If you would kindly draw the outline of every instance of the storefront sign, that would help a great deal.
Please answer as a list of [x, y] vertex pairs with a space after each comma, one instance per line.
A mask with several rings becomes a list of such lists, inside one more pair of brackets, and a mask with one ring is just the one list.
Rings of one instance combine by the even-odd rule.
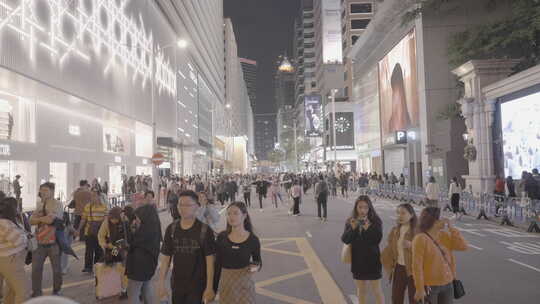
[[70, 135], [76, 136], [80, 136], [80, 127], [77, 125], [69, 125], [69, 127], [68, 131]]
[[10, 156], [10, 145], [6, 144], [0, 144], [0, 156]]
[[395, 134], [395, 143], [398, 144], [406, 144], [407, 142], [407, 132], [405, 131], [396, 131]]
[[116, 156], [115, 155], [114, 160], [116, 163], [121, 163], [122, 162], [122, 158], [120, 156]]
[[143, 165], [147, 165], [148, 163], [148, 159], [143, 159], [142, 161]]

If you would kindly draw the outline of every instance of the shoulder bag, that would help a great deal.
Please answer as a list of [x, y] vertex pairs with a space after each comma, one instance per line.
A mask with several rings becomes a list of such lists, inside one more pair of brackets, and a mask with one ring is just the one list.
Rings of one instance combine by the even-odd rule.
[[343, 244], [343, 246], [341, 252], [341, 261], [345, 264], [351, 264], [352, 262], [352, 257], [351, 244]]
[[[92, 236], [97, 236], [99, 232], [102, 222], [103, 221], [88, 221], [87, 226], [88, 224], [88, 230], [87, 235]], [[93, 218], [92, 211], [92, 205], [89, 206], [90, 210], [90, 218]]]
[[[454, 293], [454, 297], [455, 299], [459, 299], [463, 297], [466, 293], [463, 285], [461, 281], [456, 279], [452, 281]], [[437, 247], [441, 253], [443, 258], [451, 269], [451, 265], [446, 257], [446, 255], [438, 243], [427, 233], [425, 233], [432, 241]]]

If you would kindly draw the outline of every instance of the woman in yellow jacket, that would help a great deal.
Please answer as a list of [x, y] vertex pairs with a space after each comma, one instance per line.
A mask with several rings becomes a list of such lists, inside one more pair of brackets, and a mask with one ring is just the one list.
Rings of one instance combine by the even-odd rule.
[[420, 301], [427, 298], [428, 303], [435, 304], [449, 304], [453, 303], [453, 286], [452, 282], [456, 277], [456, 262], [452, 251], [464, 251], [468, 249], [468, 244], [459, 231], [453, 227], [449, 220], [440, 218], [441, 212], [440, 208], [434, 207], [427, 207], [422, 211], [419, 222], [419, 233], [413, 238], [413, 257], [412, 261], [413, 277], [416, 289], [415, 300]]
[[414, 303], [415, 288], [412, 273], [412, 242], [417, 230], [417, 224], [418, 220], [416, 214], [412, 205], [406, 203], [397, 206], [397, 225], [389, 232], [387, 245], [383, 250], [381, 257], [382, 263], [385, 270], [387, 272], [392, 283], [392, 304], [403, 304], [405, 297], [405, 291], [408, 290], [409, 303]]
[[107, 218], [103, 221], [98, 234], [98, 239], [99, 245], [103, 248], [105, 263], [115, 263], [114, 267], [123, 275], [122, 286], [123, 291], [122, 298], [126, 297], [125, 289], [126, 290], [128, 281], [126, 276], [124, 275], [125, 271], [125, 267], [124, 265], [126, 253], [125, 252], [125, 247], [127, 240], [127, 225], [122, 218], [122, 209], [118, 207], [114, 207], [109, 212]]

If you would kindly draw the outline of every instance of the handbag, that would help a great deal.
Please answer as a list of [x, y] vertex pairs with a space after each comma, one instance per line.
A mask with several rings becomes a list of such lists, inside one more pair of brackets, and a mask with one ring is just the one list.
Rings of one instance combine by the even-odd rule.
[[[463, 284], [460, 280], [456, 279], [452, 281], [454, 293], [454, 297], [455, 299], [459, 299], [463, 297], [466, 293]], [[450, 268], [450, 264], [444, 252], [438, 243], [427, 233], [426, 234], [438, 248], [440, 251], [444, 260], [445, 260]]]
[[351, 245], [349, 244], [343, 244], [342, 250], [341, 253], [341, 261], [346, 264], [351, 264], [352, 262], [352, 256]]

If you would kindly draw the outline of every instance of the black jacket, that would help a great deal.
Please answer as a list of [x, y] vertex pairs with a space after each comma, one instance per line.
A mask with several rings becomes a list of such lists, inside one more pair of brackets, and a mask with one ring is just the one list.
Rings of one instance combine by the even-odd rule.
[[351, 255], [352, 259], [351, 268], [351, 272], [355, 274], [366, 275], [380, 275], [382, 271], [382, 266], [380, 258], [380, 252], [379, 245], [382, 239], [382, 226], [372, 223], [368, 229], [360, 232], [359, 228], [353, 230], [349, 223], [347, 223], [342, 236], [343, 243], [347, 244], [351, 244]]
[[157, 267], [160, 247], [161, 226], [160, 228], [159, 218], [156, 219], [156, 210], [154, 206], [150, 205], [144, 205], [135, 210], [135, 213], [141, 221], [141, 226], [130, 234], [129, 239], [129, 248], [126, 263], [126, 273], [129, 279], [137, 281], [147, 281], [151, 280], [155, 273]]

